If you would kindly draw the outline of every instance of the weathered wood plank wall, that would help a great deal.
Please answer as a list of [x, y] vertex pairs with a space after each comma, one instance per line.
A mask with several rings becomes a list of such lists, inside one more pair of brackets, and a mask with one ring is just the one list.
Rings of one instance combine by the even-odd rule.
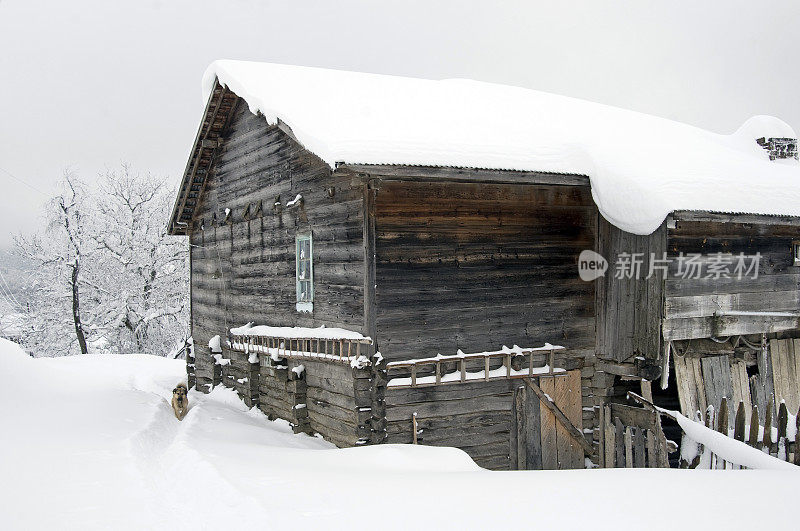
[[[277, 126], [269, 126], [262, 116], [253, 115], [242, 103], [234, 110], [220, 146], [191, 230], [192, 303], [192, 333], [195, 340], [198, 383], [204, 390], [211, 381], [212, 368], [207, 343], [215, 335], [225, 336], [228, 329], [250, 321], [287, 326], [336, 326], [362, 331], [364, 324], [363, 295], [364, 278], [363, 221], [363, 189], [351, 186], [351, 177], [333, 174], [328, 166], [307, 151]], [[313, 313], [298, 313], [295, 308], [295, 236], [300, 231], [313, 233], [315, 296]], [[249, 371], [245, 356], [235, 356], [230, 370]], [[243, 397], [253, 392], [249, 385], [236, 382], [244, 377], [238, 376], [231, 381]], [[299, 193], [304, 199], [302, 208], [288, 209], [285, 205]]]
[[460, 385], [397, 389], [388, 388], [386, 392], [387, 443], [413, 443], [412, 415], [417, 414], [418, 444], [438, 446], [456, 446], [468, 453], [478, 465], [491, 469], [509, 469], [510, 432], [512, 420], [513, 406], [512, 391], [522, 383], [514, 380], [497, 380], [486, 382], [476, 382]]
[[[741, 333], [775, 332], [797, 328], [797, 318], [753, 317], [733, 316], [721, 319], [713, 317], [715, 312], [800, 312], [800, 267], [793, 266], [792, 242], [800, 238], [800, 228], [789, 225], [738, 223], [730, 219], [725, 222], [677, 220], [675, 228], [668, 231], [668, 256], [671, 260], [669, 277], [665, 285], [665, 311], [664, 334], [679, 339], [694, 337], [726, 336]], [[681, 254], [700, 253], [705, 266], [716, 253], [744, 254], [750, 256], [761, 253], [757, 278], [706, 278], [705, 271], [701, 278], [680, 278], [677, 257]]]
[[[657, 271], [649, 279], [651, 254], [661, 258], [666, 250], [666, 229], [664, 224], [651, 235], [642, 236], [628, 233], [612, 225], [600, 216], [598, 230], [598, 251], [608, 262], [608, 270], [597, 282], [597, 352], [599, 357], [618, 362], [624, 362], [638, 356], [654, 360], [658, 359], [660, 352], [660, 328], [663, 303], [663, 274]], [[636, 252], [644, 259], [637, 270], [617, 270], [617, 262], [627, 254], [630, 260]], [[631, 272], [630, 278], [623, 273]]]
[[[386, 388], [387, 443], [412, 443], [414, 439], [412, 416], [416, 421], [418, 444], [438, 446], [453, 446], [464, 450], [479, 465], [493, 470], [521, 469], [566, 469], [583, 468], [583, 450], [546, 406], [539, 407], [539, 398], [530, 392], [531, 400], [523, 398], [524, 406], [516, 402], [520, 396], [527, 397], [527, 392], [519, 393], [518, 389], [526, 387], [520, 378], [412, 388]], [[543, 391], [550, 396], [574, 426], [581, 426], [580, 370], [574, 370], [554, 377], [543, 376], [535, 378]]]
[[565, 345], [572, 354], [580, 356], [594, 348], [594, 310], [592, 285], [579, 280], [576, 260], [581, 251], [594, 245], [595, 210], [587, 187], [446, 183], [413, 183], [385, 182], [376, 195], [376, 279], [378, 347], [388, 360], [419, 358], [462, 351], [496, 350], [501, 344], [538, 345], [548, 342]]
[[[547, 342], [567, 346], [566, 355], [584, 360], [582, 366], [582, 418], [579, 422], [590, 441], [598, 422], [591, 391], [595, 345], [594, 286], [578, 277], [577, 260], [582, 249], [594, 249], [597, 211], [587, 186], [525, 185], [447, 182], [445, 175], [440, 182], [382, 182], [375, 199], [377, 332], [378, 347], [388, 360], [430, 357], [434, 355], [497, 349], [502, 345], [536, 346]], [[478, 408], [474, 414], [497, 429], [508, 430], [509, 414], [507, 409], [487, 415]], [[479, 456], [487, 466], [499, 458], [499, 453]]]

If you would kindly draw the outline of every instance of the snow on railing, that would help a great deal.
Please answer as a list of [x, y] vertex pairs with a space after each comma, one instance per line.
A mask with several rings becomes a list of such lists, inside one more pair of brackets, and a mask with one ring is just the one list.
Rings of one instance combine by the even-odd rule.
[[266, 354], [276, 361], [282, 358], [314, 358], [352, 363], [358, 362], [362, 357], [362, 345], [372, 345], [372, 339], [356, 332], [344, 329], [320, 327], [316, 328], [255, 326], [250, 323], [242, 327], [231, 329], [231, 348], [248, 354], [250, 360], [256, 360], [259, 353]]
[[[695, 421], [686, 417], [679, 412], [658, 407], [635, 393], [629, 392], [628, 396], [646, 407], [672, 419], [678, 423], [685, 435], [682, 442], [681, 457], [689, 468], [711, 469], [734, 468], [789, 470], [799, 471], [800, 468], [790, 463], [788, 446], [792, 434], [786, 432], [787, 423], [785, 409], [783, 403], [783, 430], [779, 427], [777, 433], [776, 456], [771, 455], [775, 434], [768, 421], [765, 431], [758, 424], [757, 409], [753, 431], [744, 422], [744, 416], [741, 406], [737, 411], [736, 427], [732, 430], [728, 427], [727, 416], [727, 402], [724, 397], [719, 414], [715, 417], [713, 407], [709, 407], [706, 419], [707, 426], [701, 420]], [[795, 462], [799, 461], [797, 453], [798, 444], [797, 439], [800, 432], [794, 434]], [[715, 418], [720, 424], [714, 429]], [[767, 418], [771, 418], [771, 413], [768, 409]]]
[[[497, 351], [467, 354], [459, 350], [457, 354], [448, 356], [437, 355], [437, 357], [391, 362], [386, 365], [389, 377], [388, 387], [401, 388], [460, 383], [472, 381], [519, 378], [541, 375], [552, 375], [566, 373], [565, 369], [554, 368], [554, 352], [565, 348], [547, 343], [543, 347], [523, 348], [515, 345], [511, 348], [505, 347]], [[536, 354], [541, 354], [545, 365], [539, 365], [535, 363]], [[390, 377], [393, 371], [408, 375]], [[450, 365], [457, 369], [450, 372], [445, 372]], [[501, 360], [501, 364], [493, 369], [492, 365], [497, 365], [496, 359]], [[468, 371], [470, 363], [473, 369], [477, 367], [478, 371]], [[474, 362], [481, 359], [480, 363]]]

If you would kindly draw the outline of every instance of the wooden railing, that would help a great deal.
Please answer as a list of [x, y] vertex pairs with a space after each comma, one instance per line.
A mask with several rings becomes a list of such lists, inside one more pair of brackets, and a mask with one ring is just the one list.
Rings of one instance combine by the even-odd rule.
[[[798, 452], [800, 432], [797, 422], [800, 417], [800, 410], [795, 418], [794, 434], [790, 435], [788, 410], [785, 403], [781, 402], [778, 410], [777, 423], [773, 424], [772, 396], [767, 403], [763, 425], [760, 420], [757, 406], [753, 404], [750, 414], [750, 422], [746, 424], [746, 409], [743, 402], [739, 401], [734, 418], [729, 415], [728, 400], [723, 396], [719, 412], [710, 405], [703, 416], [698, 410], [695, 421], [702, 422], [706, 426], [781, 460], [800, 465], [800, 452]], [[691, 462], [682, 461], [681, 468], [713, 468], [717, 469], [736, 468], [745, 468], [735, 463], [727, 462], [708, 448], [698, 445], [698, 453]]]
[[[544, 347], [503, 349], [498, 351], [469, 354], [461, 353], [448, 356], [391, 362], [387, 364], [387, 368], [390, 388], [406, 388], [461, 383], [469, 381], [486, 381], [499, 379], [523, 378], [532, 376], [566, 374], [564, 369], [555, 368], [554, 352], [565, 347], [546, 344]], [[543, 366], [534, 361], [538, 354], [544, 360]], [[447, 366], [453, 366], [457, 370], [446, 372]], [[478, 368], [478, 372], [469, 372], [469, 368]]]
[[362, 356], [362, 345], [372, 345], [372, 340], [368, 338], [355, 339], [347, 338], [296, 338], [292, 337], [235, 335], [231, 339], [231, 349], [247, 353], [261, 353], [284, 358], [318, 358], [333, 361], [349, 362]]
[[[794, 420], [794, 426], [790, 426], [790, 418], [785, 403], [781, 402], [777, 417], [777, 426], [773, 426], [773, 414], [770, 400], [767, 404], [762, 427], [757, 406], [753, 405], [750, 414], [750, 422], [747, 424], [745, 404], [740, 401], [736, 409], [736, 413], [731, 426], [727, 399], [723, 397], [718, 412], [710, 405], [704, 414], [697, 410], [694, 421], [706, 432], [715, 431], [761, 452], [758, 456], [769, 455], [781, 461], [800, 465], [800, 410]], [[696, 453], [682, 449], [680, 467], [695, 469], [739, 469], [748, 468], [745, 464], [715, 453], [714, 447], [705, 446], [685, 434], [681, 445], [696, 445]], [[655, 407], [648, 401], [629, 391], [628, 396], [648, 408], [677, 421], [677, 413]], [[726, 449], [716, 441], [712, 442], [723, 450], [716, 450], [723, 453]], [[749, 468], [763, 467], [759, 462]], [[690, 461], [683, 458], [691, 454]], [[685, 419], [689, 426], [693, 423]]]

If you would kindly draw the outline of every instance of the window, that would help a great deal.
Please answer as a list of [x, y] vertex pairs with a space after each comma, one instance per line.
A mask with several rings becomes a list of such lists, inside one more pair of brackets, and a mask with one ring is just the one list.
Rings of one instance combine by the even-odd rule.
[[793, 266], [800, 266], [800, 241], [792, 241], [792, 248]]
[[296, 310], [302, 312], [311, 312], [313, 309], [313, 299], [314, 295], [313, 284], [312, 236], [309, 233], [305, 235], [297, 235], [296, 240]]

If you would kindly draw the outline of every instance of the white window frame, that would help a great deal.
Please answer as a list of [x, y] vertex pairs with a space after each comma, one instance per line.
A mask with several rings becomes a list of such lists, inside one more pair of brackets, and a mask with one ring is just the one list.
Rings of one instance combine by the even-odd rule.
[[[301, 233], [296, 235], [295, 247], [296, 265], [295, 271], [296, 287], [296, 310], [299, 312], [313, 312], [314, 289], [313, 274], [314, 269], [313, 264], [313, 239], [311, 233]], [[301, 242], [308, 241], [308, 278], [300, 280], [300, 248]], [[309, 286], [308, 291], [309, 296], [308, 300], [301, 300], [301, 283], [307, 282]]]

